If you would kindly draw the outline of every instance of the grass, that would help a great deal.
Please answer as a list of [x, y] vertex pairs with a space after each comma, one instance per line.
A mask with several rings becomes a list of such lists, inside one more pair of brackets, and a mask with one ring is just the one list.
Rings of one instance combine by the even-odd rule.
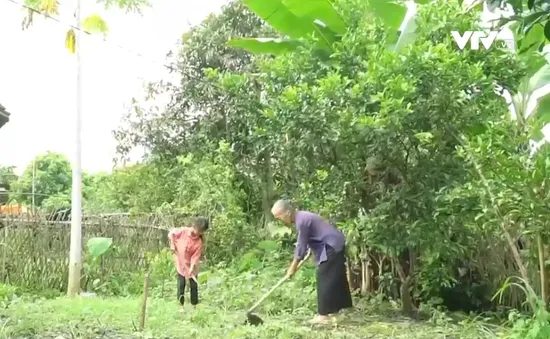
[[[85, 338], [175, 338], [212, 339], [218, 338], [283, 339], [391, 339], [404, 339], [505, 338], [502, 334], [496, 333], [500, 328], [481, 321], [462, 316], [462, 320], [453, 320], [445, 314], [433, 311], [428, 312], [426, 321], [416, 321], [400, 316], [397, 305], [375, 299], [356, 298], [354, 308], [343, 314], [335, 323], [325, 326], [311, 326], [307, 321], [315, 314], [315, 271], [313, 267], [303, 267], [292, 281], [286, 283], [261, 305], [256, 313], [264, 320], [264, 324], [257, 327], [244, 325], [246, 310], [284, 274], [284, 266], [271, 263], [259, 266], [257, 262], [234, 268], [215, 268], [210, 272], [203, 272], [199, 275], [201, 304], [196, 308], [186, 305], [183, 311], [175, 299], [175, 279], [166, 280], [153, 275], [144, 333], [138, 332], [141, 297], [137, 296], [119, 297], [98, 296], [69, 299], [64, 297], [52, 298], [39, 298], [7, 285], [0, 285], [0, 338], [29, 338], [42, 339]], [[102, 282], [102, 295], [108, 295], [110, 291], [121, 291], [127, 286], [139, 286], [142, 276], [137, 274], [134, 280], [119, 280], [114, 273], [111, 280]], [[171, 261], [166, 261], [167, 268], [171, 267]], [[164, 271], [159, 265], [158, 271]]]
[[92, 297], [71, 299], [63, 298], [15, 302], [0, 312], [0, 337], [5, 338], [164, 338], [193, 338], [197, 339], [226, 338], [245, 338], [318, 339], [339, 338], [343, 339], [392, 338], [495, 338], [493, 333], [484, 333], [481, 324], [471, 322], [471, 326], [444, 321], [439, 323], [415, 321], [393, 315], [390, 308], [374, 307], [369, 309], [365, 303], [359, 303], [354, 310], [341, 316], [336, 323], [328, 326], [311, 326], [306, 322], [312, 314], [298, 311], [293, 314], [283, 312], [273, 316], [257, 312], [264, 320], [265, 324], [257, 327], [243, 325], [245, 318], [245, 310], [228, 310], [211, 303], [206, 300], [196, 308], [186, 305], [183, 309], [173, 300], [150, 298], [144, 334], [138, 332], [140, 302], [139, 298], [106, 298]]

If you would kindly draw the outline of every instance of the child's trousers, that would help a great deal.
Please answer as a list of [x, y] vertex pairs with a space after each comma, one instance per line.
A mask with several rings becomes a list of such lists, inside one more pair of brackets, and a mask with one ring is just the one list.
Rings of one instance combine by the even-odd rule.
[[177, 292], [178, 300], [183, 307], [184, 303], [184, 297], [186, 282], [186, 280], [189, 280], [190, 288], [190, 295], [191, 305], [197, 305], [198, 303], [198, 284], [192, 279], [191, 278], [187, 279], [183, 276], [179, 274], [177, 278], [178, 282], [177, 287]]

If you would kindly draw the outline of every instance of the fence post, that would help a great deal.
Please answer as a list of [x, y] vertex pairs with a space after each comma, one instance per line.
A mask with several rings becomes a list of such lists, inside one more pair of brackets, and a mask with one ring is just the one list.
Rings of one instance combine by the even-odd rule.
[[2, 276], [1, 278], [3, 283], [6, 283], [6, 279], [7, 275], [6, 266], [7, 246], [8, 233], [7, 235], [8, 229], [6, 225], [4, 225], [3, 237], [2, 242], [3, 246], [2, 253]]
[[147, 305], [149, 286], [149, 268], [146, 260], [146, 266], [144, 280], [143, 296], [142, 301], [140, 319], [140, 332], [143, 332], [145, 327], [145, 321], [147, 309]]

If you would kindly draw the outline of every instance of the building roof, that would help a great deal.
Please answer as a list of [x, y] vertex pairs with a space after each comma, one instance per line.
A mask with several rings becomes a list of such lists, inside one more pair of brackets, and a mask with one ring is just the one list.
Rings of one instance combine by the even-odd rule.
[[5, 108], [5, 107], [0, 104], [0, 128], [8, 122], [9, 120], [10, 113], [7, 112]]

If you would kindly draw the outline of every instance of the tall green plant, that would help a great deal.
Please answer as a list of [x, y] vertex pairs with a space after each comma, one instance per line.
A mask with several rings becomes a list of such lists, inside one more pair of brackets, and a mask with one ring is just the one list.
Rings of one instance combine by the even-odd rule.
[[[334, 52], [334, 43], [341, 41], [342, 36], [349, 30], [349, 24], [336, 8], [337, 3], [332, 0], [243, 0], [245, 5], [264, 20], [283, 36], [283, 38], [247, 38], [233, 39], [228, 42], [230, 46], [241, 48], [256, 54], [271, 54], [278, 55], [296, 50], [309, 41], [314, 41], [316, 49], [331, 53]], [[411, 41], [411, 37], [414, 32], [414, 18], [404, 30], [399, 31], [408, 9], [403, 2], [390, 0], [369, 0], [368, 5], [368, 14], [374, 20], [380, 20], [387, 30], [388, 42], [392, 48], [400, 48]], [[423, 4], [430, 2], [426, 0], [417, 0], [416, 3]]]

